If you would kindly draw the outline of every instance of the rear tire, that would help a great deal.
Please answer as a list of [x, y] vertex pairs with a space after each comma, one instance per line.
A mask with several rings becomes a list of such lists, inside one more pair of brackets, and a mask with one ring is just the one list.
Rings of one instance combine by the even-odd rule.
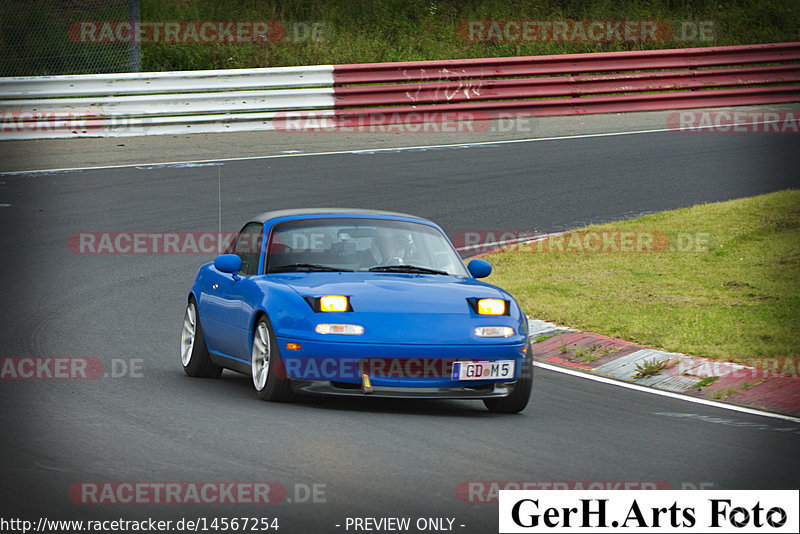
[[289, 402], [295, 399], [282, 361], [275, 336], [268, 318], [264, 315], [259, 318], [254, 330], [251, 357], [251, 373], [254, 386], [258, 395], [261, 400], [276, 402]]
[[183, 367], [186, 374], [193, 377], [216, 378], [220, 376], [223, 369], [211, 362], [210, 357], [197, 312], [197, 307], [194, 298], [190, 298], [186, 309], [181, 337], [181, 343], [180, 354]]
[[487, 409], [494, 413], [517, 413], [525, 409], [530, 399], [532, 387], [532, 374], [533, 376], [531, 349], [529, 344], [528, 349], [527, 356], [524, 361], [524, 366], [517, 381], [514, 385], [511, 393], [507, 397], [483, 399], [483, 401]]

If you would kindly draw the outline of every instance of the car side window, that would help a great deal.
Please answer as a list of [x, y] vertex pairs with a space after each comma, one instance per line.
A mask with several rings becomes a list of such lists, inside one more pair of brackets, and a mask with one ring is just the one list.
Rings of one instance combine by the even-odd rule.
[[233, 253], [239, 256], [243, 262], [240, 271], [241, 275], [248, 276], [257, 274], [263, 234], [263, 227], [262, 223], [252, 222], [244, 226], [237, 236], [233, 249]]

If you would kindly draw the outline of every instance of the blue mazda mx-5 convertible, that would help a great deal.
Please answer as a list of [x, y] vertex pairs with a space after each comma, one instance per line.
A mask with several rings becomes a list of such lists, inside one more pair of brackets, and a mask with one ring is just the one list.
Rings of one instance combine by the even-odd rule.
[[224, 368], [250, 375], [260, 399], [287, 402], [299, 394], [466, 399], [482, 399], [489, 411], [516, 412], [525, 409], [531, 393], [532, 365], [526, 317], [510, 293], [477, 279], [490, 275], [491, 266], [483, 260], [472, 260], [466, 267], [441, 228], [428, 220], [402, 214], [372, 210], [302, 209], [266, 212], [246, 224], [224, 254], [200, 268], [190, 292], [181, 337], [181, 359], [186, 374], [197, 377], [218, 377]]

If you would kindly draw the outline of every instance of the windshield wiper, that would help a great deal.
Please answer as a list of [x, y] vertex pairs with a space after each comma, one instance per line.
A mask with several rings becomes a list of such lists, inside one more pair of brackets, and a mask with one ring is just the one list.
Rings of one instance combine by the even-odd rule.
[[326, 272], [355, 272], [351, 269], [346, 269], [333, 267], [319, 264], [299, 263], [283, 265], [270, 269], [270, 273], [293, 271]]
[[449, 275], [446, 271], [437, 270], [419, 266], [409, 265], [385, 265], [381, 266], [375, 266], [369, 269], [370, 272], [400, 272], [413, 273], [426, 274]]

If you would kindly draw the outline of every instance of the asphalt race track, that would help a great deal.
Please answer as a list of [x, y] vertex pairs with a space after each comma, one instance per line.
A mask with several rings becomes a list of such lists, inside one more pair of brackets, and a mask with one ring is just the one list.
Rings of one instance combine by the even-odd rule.
[[[734, 489], [788, 489], [800, 487], [800, 424], [697, 405], [536, 369], [532, 402], [521, 415], [492, 416], [479, 401], [400, 401], [373, 399], [311, 399], [291, 405], [260, 402], [248, 378], [226, 371], [219, 380], [190, 379], [180, 369], [178, 342], [186, 295], [198, 266], [214, 256], [191, 254], [73, 254], [66, 239], [77, 232], [216, 232], [220, 174], [223, 230], [236, 231], [249, 216], [268, 210], [293, 207], [350, 206], [402, 211], [434, 219], [451, 235], [464, 230], [557, 230], [800, 186], [796, 136], [781, 134], [677, 134], [663, 133], [452, 148], [247, 160], [195, 166], [147, 166], [51, 173], [0, 175], [1, 251], [0, 357], [87, 357], [101, 360], [106, 376], [91, 380], [0, 380], [1, 516], [60, 519], [278, 517], [282, 532], [345, 532], [346, 517], [454, 517], [454, 531], [468, 533], [497, 532], [497, 505], [467, 501], [457, 490], [470, 481], [653, 481], [681, 488]], [[75, 504], [69, 489], [83, 482], [201, 482], [205, 481], [278, 482], [287, 488], [287, 501], [264, 505]], [[317, 499], [308, 498], [307, 488], [317, 487]]]

